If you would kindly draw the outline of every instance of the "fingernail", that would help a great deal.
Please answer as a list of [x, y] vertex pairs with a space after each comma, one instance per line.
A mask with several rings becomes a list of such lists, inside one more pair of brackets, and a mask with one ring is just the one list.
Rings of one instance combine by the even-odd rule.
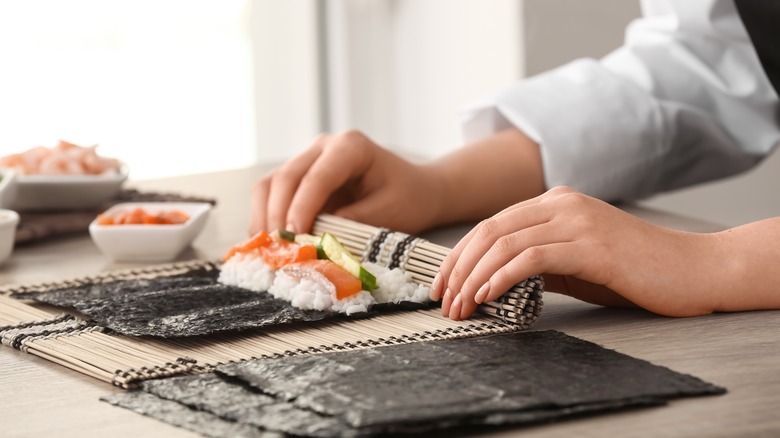
[[452, 305], [453, 293], [451, 289], [447, 288], [443, 296], [441, 309], [443, 317], [448, 317], [451, 306]]
[[461, 312], [462, 302], [461, 294], [458, 294], [454, 299], [451, 306], [450, 314], [450, 318], [454, 320], [459, 320]]
[[441, 280], [440, 275], [441, 274], [437, 273], [432, 282], [429, 295], [431, 300], [434, 301], [438, 301], [440, 298], [441, 294], [439, 289]]
[[297, 228], [293, 222], [288, 222], [286, 226], [286, 231], [288, 231], [294, 233], [298, 233]]
[[482, 285], [478, 291], [475, 296], [475, 302], [479, 304], [483, 303], [485, 300], [490, 290], [490, 284], [491, 283], [487, 282], [483, 285]]

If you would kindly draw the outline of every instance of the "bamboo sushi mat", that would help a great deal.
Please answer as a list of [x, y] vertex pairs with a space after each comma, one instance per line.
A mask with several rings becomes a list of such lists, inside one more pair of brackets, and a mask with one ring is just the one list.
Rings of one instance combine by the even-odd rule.
[[[131, 388], [146, 380], [179, 375], [205, 373], [220, 365], [261, 358], [350, 350], [439, 339], [451, 339], [512, 332], [525, 329], [536, 320], [541, 310], [542, 278], [534, 277], [519, 284], [498, 301], [480, 306], [480, 312], [465, 321], [455, 321], [442, 317], [438, 308], [381, 313], [368, 318], [286, 324], [257, 330], [181, 338], [134, 337], [117, 334], [80, 317], [49, 306], [28, 303], [6, 296], [14, 291], [64, 287], [88, 281], [93, 282], [172, 275], [212, 263], [207, 261], [187, 262], [105, 273], [95, 276], [53, 283], [0, 288], [0, 340], [2, 344], [43, 358], [122, 388]], [[410, 236], [349, 222], [335, 217], [321, 216], [315, 227], [315, 233], [332, 232], [356, 255], [388, 265], [400, 266], [411, 271], [416, 282], [428, 284], [448, 249]]]

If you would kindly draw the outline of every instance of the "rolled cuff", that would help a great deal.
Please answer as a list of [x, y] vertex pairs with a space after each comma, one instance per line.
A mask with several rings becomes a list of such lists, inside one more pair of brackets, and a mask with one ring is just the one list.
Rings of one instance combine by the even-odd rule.
[[589, 195], [608, 200], [632, 199], [646, 196], [656, 190], [658, 176], [653, 169], [670, 150], [669, 130], [664, 125], [663, 111], [656, 100], [633, 82], [622, 80], [593, 60], [581, 59], [536, 77], [522, 81], [463, 111], [462, 118], [465, 140], [469, 142], [503, 129], [514, 127], [522, 131], [540, 145], [545, 181], [548, 187], [567, 185]]

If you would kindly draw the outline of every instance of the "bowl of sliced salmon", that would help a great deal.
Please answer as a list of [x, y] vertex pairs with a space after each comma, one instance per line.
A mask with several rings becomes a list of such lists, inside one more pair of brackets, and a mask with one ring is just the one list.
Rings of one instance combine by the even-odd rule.
[[115, 158], [104, 157], [96, 153], [97, 146], [83, 147], [63, 140], [53, 147], [39, 146], [22, 152], [0, 157], [0, 168], [13, 171], [16, 175], [16, 195], [10, 207], [18, 211], [50, 211], [95, 209], [100, 207], [117, 194], [128, 177], [128, 167]]
[[115, 261], [124, 262], [160, 262], [173, 260], [187, 247], [191, 244], [204, 228], [211, 208], [211, 204], [199, 202], [131, 202], [117, 204], [97, 216], [90, 224], [89, 231], [93, 241], [100, 250]]

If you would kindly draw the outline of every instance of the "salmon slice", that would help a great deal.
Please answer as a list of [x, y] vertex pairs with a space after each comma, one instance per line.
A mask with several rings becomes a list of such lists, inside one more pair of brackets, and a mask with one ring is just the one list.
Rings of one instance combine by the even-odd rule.
[[278, 269], [286, 265], [307, 260], [312, 260], [317, 258], [317, 251], [315, 245], [299, 245], [295, 243], [284, 240], [277, 240], [272, 238], [264, 229], [247, 241], [231, 248], [224, 260], [226, 261], [237, 253], [245, 254], [254, 251], [261, 257], [264, 263], [273, 269]]
[[[362, 281], [337, 264], [329, 260], [319, 259], [314, 259], [300, 262], [289, 265], [285, 272], [290, 272], [290, 270], [297, 270], [303, 272], [307, 270], [315, 271], [323, 276], [335, 287], [337, 299], [342, 300], [356, 294], [362, 290]], [[299, 273], [293, 276], [299, 278], [304, 275]]]
[[298, 245], [294, 243], [289, 243], [281, 241], [275, 241], [268, 246], [264, 247], [258, 249], [259, 253], [265, 264], [274, 269], [278, 269], [289, 264], [309, 260], [313, 260], [317, 258], [317, 249], [312, 245]]
[[226, 261], [237, 253], [245, 254], [260, 247], [268, 245], [272, 240], [272, 239], [266, 230], [262, 230], [246, 241], [232, 247], [225, 257], [223, 261]]

